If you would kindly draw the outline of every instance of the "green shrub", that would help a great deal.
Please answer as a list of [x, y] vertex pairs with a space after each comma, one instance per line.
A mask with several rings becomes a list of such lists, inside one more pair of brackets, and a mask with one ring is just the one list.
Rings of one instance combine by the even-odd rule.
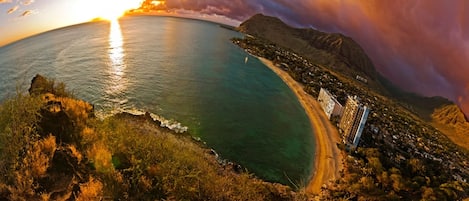
[[38, 139], [37, 124], [40, 118], [39, 110], [41, 106], [41, 100], [36, 97], [30, 97], [19, 93], [13, 98], [8, 100], [1, 105], [0, 106], [0, 181], [3, 181], [7, 183], [14, 181], [15, 175], [13, 174], [14, 170], [18, 169], [20, 164], [17, 163], [25, 157], [27, 149]]

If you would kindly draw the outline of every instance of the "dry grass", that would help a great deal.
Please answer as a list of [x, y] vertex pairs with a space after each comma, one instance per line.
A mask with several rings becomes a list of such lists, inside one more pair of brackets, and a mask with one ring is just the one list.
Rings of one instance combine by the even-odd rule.
[[79, 165], [83, 159], [83, 156], [77, 149], [74, 145], [68, 145], [67, 148], [71, 151], [72, 155], [72, 156], [76, 158], [78, 162]]
[[91, 176], [89, 180], [87, 183], [83, 184], [80, 185], [80, 193], [76, 199], [78, 201], [87, 201], [98, 200], [102, 200], [103, 196], [103, 184], [99, 181], [95, 179], [92, 177]]
[[26, 198], [31, 198], [36, 196], [37, 194], [36, 190], [38, 187], [36, 183], [37, 179], [44, 177], [49, 166], [53, 156], [56, 149], [55, 137], [49, 136], [47, 138], [33, 142], [30, 146], [26, 147], [26, 153], [24, 158], [17, 163], [17, 169], [13, 173], [13, 177], [11, 182], [4, 184], [9, 194], [9, 199], [14, 200], [23, 200]]
[[86, 122], [89, 118], [93, 111], [93, 106], [90, 104], [82, 100], [78, 100], [66, 97], [65, 98], [61, 97], [63, 98], [58, 98], [59, 102], [60, 100], [65, 109], [65, 111], [70, 118], [78, 125], [76, 126], [82, 127], [86, 125]]
[[113, 170], [112, 159], [112, 154], [104, 144], [98, 142], [98, 143], [93, 145], [89, 151], [87, 153], [88, 158], [92, 161], [89, 161], [94, 165], [95, 169], [99, 172], [109, 172]]
[[[93, 114], [93, 110], [94, 110], [93, 106], [89, 103], [82, 100], [80, 100], [68, 97], [63, 97], [53, 95], [55, 94], [48, 93], [44, 93], [46, 94], [41, 95], [41, 99], [45, 102], [51, 101], [55, 101], [60, 102], [65, 112], [68, 116], [76, 125], [76, 126], [81, 128], [85, 126], [87, 121], [90, 119], [90, 115]], [[62, 108], [57, 108], [60, 109]]]
[[13, 98], [0, 105], [0, 158], [1, 156], [0, 165], [0, 181], [12, 181], [13, 175], [11, 174], [17, 167], [17, 163], [22, 157], [21, 153], [24, 148], [30, 145], [31, 142], [37, 138], [37, 123], [39, 119], [39, 110], [42, 104], [40, 99], [19, 94]]
[[[128, 170], [134, 174], [124, 182], [114, 179], [113, 185], [119, 184], [119, 189], [129, 189], [127, 195], [133, 195], [133, 199], [155, 199], [170, 198], [178, 200], [262, 200], [281, 199], [290, 200], [294, 199], [289, 188], [278, 186], [273, 186], [260, 180], [254, 179], [252, 175], [245, 173], [237, 174], [231, 171], [226, 170], [218, 164], [213, 156], [205, 149], [196, 144], [188, 137], [178, 136], [168, 132], [163, 132], [158, 128], [150, 123], [136, 123], [128, 120], [115, 118], [108, 118], [97, 128], [96, 132], [105, 133], [103, 140], [109, 148], [111, 153], [125, 153], [125, 157], [129, 160], [130, 166], [124, 171], [109, 172], [108, 175], [124, 175]], [[108, 189], [104, 192], [112, 192], [112, 189]], [[116, 195], [107, 195], [112, 197]]]
[[35, 142], [34, 142], [31, 149], [27, 151], [26, 157], [23, 160], [23, 167], [29, 169], [33, 178], [39, 178], [44, 176], [49, 166], [53, 156], [57, 147], [56, 144], [56, 140], [54, 136], [50, 136], [46, 138]]
[[433, 122], [432, 121], [432, 126], [436, 128], [445, 135], [454, 143], [459, 146], [469, 150], [469, 128], [453, 127], [444, 124]]

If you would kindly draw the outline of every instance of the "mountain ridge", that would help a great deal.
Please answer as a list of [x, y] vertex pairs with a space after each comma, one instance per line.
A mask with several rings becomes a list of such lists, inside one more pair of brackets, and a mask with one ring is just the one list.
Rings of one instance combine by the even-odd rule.
[[[264, 38], [312, 59], [317, 60], [321, 64], [331, 66], [338, 69], [347, 70], [350, 75], [359, 74], [373, 80], [377, 80], [377, 73], [371, 61], [358, 44], [349, 37], [339, 33], [327, 33], [312, 29], [294, 28], [286, 24], [278, 18], [262, 15], [264, 14], [257, 14], [240, 24], [238, 31], [258, 37]], [[330, 59], [326, 60], [322, 60], [325, 56]]]
[[430, 97], [426, 97], [416, 93], [408, 92], [398, 87], [377, 72], [371, 60], [360, 45], [351, 38], [340, 33], [329, 33], [323, 32], [310, 28], [295, 28], [288, 25], [278, 18], [260, 14], [256, 14], [240, 24], [237, 30], [248, 35], [264, 39], [272, 42], [308, 58], [319, 64], [340, 72], [354, 80], [356, 76], [364, 77], [368, 86], [387, 96], [391, 97], [399, 102], [404, 107], [428, 122], [432, 121], [434, 112], [439, 108], [449, 105], [453, 105], [459, 108], [455, 103], [443, 97], [438, 96]]

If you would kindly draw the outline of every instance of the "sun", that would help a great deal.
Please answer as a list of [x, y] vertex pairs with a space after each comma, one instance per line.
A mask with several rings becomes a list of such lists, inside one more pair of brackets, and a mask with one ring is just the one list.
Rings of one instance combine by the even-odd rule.
[[98, 17], [111, 21], [115, 20], [119, 18], [124, 15], [127, 10], [138, 8], [140, 5], [141, 1], [137, 0], [99, 0], [94, 3], [97, 8], [99, 9], [98, 14], [99, 12]]

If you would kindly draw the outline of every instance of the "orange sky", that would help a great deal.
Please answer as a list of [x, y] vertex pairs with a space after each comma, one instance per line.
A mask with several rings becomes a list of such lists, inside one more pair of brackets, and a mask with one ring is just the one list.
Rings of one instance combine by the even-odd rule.
[[56, 28], [89, 21], [94, 18], [101, 17], [115, 16], [115, 13], [122, 13], [127, 9], [140, 7], [141, 0], [52, 0], [45, 1], [25, 0], [0, 0], [0, 46], [4, 45], [19, 39]]

